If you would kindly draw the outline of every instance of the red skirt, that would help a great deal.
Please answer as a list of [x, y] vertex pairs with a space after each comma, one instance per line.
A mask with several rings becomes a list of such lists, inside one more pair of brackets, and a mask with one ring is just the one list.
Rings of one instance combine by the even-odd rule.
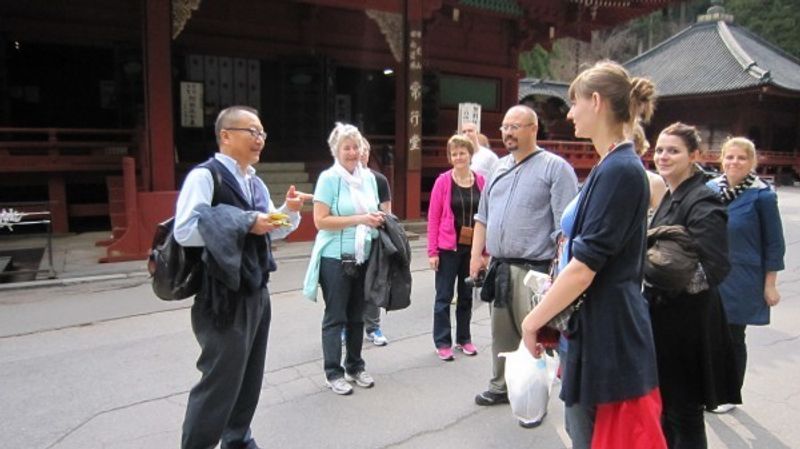
[[597, 405], [591, 449], [663, 449], [667, 448], [660, 421], [662, 409], [662, 404], [659, 389], [654, 387], [647, 395], [619, 402]]

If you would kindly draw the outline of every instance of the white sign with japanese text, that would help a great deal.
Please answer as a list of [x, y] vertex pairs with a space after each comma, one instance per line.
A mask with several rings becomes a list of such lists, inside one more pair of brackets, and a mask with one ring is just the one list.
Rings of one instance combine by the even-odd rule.
[[476, 131], [480, 133], [481, 125], [481, 105], [476, 103], [459, 103], [457, 128], [460, 132], [462, 129], [462, 124], [468, 122], [476, 124]]
[[202, 128], [204, 123], [203, 106], [203, 83], [195, 82], [180, 82], [181, 117], [181, 126], [187, 128]]

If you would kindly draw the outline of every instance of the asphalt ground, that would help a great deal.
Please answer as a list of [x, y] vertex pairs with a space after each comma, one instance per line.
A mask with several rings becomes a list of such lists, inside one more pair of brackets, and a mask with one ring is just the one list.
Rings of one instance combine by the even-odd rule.
[[[199, 350], [189, 323], [190, 301], [166, 303], [155, 298], [140, 265], [118, 272], [92, 273], [89, 262], [72, 281], [0, 292], [0, 448], [177, 448], [188, 392], [200, 376], [194, 366]], [[570, 445], [563, 424], [563, 408], [554, 389], [547, 418], [538, 429], [519, 428], [508, 406], [480, 407], [473, 403], [474, 395], [485, 389], [491, 373], [489, 317], [485, 303], [474, 304], [472, 334], [480, 353], [474, 358], [457, 353], [454, 362], [442, 362], [436, 357], [431, 336], [434, 281], [421, 240], [414, 242], [412, 306], [384, 317], [383, 329], [391, 343], [381, 348], [365, 343], [364, 358], [377, 386], [346, 397], [336, 396], [325, 387], [321, 360], [320, 331], [322, 304], [303, 299], [300, 290], [308, 253], [308, 244], [289, 244], [278, 251], [280, 268], [271, 283], [273, 313], [266, 374], [252, 432], [261, 446], [265, 448], [564, 448]], [[745, 405], [726, 415], [705, 415], [710, 449], [764, 448], [769, 449], [800, 448], [800, 345], [800, 256], [796, 250], [800, 235], [800, 189], [782, 188], [779, 194], [787, 244], [786, 269], [778, 278], [783, 300], [774, 311], [771, 326], [748, 328], [749, 368], [743, 393]]]

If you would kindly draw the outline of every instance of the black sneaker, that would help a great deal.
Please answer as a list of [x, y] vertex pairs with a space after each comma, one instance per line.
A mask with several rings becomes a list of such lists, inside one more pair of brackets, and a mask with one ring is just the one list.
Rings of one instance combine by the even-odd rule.
[[489, 406], [508, 403], [509, 401], [507, 393], [495, 393], [487, 390], [475, 396], [475, 404], [482, 406]]

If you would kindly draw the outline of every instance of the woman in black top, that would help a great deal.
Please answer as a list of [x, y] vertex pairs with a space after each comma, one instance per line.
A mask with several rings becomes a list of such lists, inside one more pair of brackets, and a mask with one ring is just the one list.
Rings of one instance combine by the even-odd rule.
[[435, 283], [436, 293], [434, 305], [433, 337], [438, 357], [446, 362], [454, 359], [451, 331], [450, 308], [455, 283], [457, 286], [456, 325], [456, 347], [466, 355], [473, 356], [477, 354], [477, 349], [471, 341], [470, 324], [472, 313], [472, 289], [464, 283], [469, 274], [470, 251], [474, 219], [484, 182], [484, 177], [469, 169], [474, 148], [472, 141], [463, 135], [455, 135], [448, 140], [447, 157], [453, 168], [439, 175], [432, 190], [428, 214], [428, 253], [430, 267], [436, 272]]
[[726, 224], [727, 213], [717, 194], [706, 186], [707, 179], [696, 167], [695, 163], [700, 155], [699, 147], [700, 139], [695, 127], [676, 122], [661, 132], [656, 145], [654, 159], [656, 167], [667, 183], [668, 190], [656, 211], [650, 229], [668, 225], [684, 226], [695, 246], [699, 262], [691, 285], [666, 285], [652, 286], [660, 276], [645, 276], [645, 294], [651, 305], [651, 314], [663, 404], [662, 424], [669, 447], [673, 449], [707, 448], [703, 414], [703, 407], [713, 408], [722, 403], [741, 403], [740, 394], [734, 376], [731, 340], [717, 287], [729, 270]]

